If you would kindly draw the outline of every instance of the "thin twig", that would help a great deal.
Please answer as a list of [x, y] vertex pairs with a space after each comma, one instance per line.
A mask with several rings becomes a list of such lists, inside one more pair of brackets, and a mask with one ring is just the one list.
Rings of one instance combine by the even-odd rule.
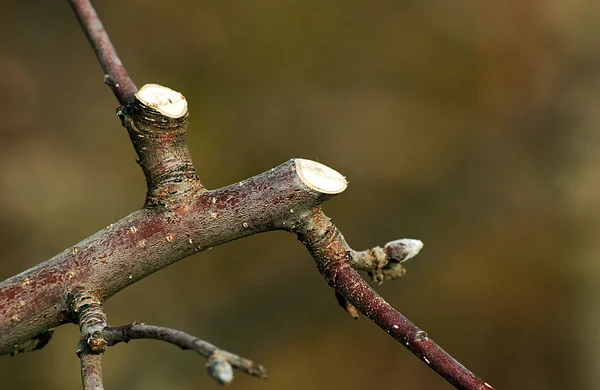
[[404, 316], [396, 310], [379, 295], [346, 263], [338, 262], [331, 262], [324, 272], [335, 275], [335, 281], [332, 286], [349, 300], [351, 304], [395, 339], [400, 342], [418, 357], [449, 382], [459, 389], [472, 390], [493, 389], [493, 387], [485, 382], [470, 371], [429, 338], [426, 332], [421, 330]]
[[82, 28], [95, 52], [99, 62], [105, 74], [104, 82], [110, 87], [118, 101], [123, 105], [134, 102], [134, 95], [138, 90], [129, 76], [117, 54], [108, 36], [104, 27], [89, 0], [68, 0], [71, 6], [75, 12]]
[[[296, 221], [296, 232], [314, 258], [320, 271], [330, 286], [336, 290], [338, 301], [343, 307], [347, 306], [340, 296], [347, 300], [351, 308], [359, 311], [398, 341], [458, 389], [471, 390], [494, 390], [491, 386], [471, 372], [428, 337], [427, 333], [421, 330], [395, 309], [373, 290], [359, 275], [353, 266], [360, 262], [363, 270], [369, 271], [368, 264], [372, 266], [373, 270], [384, 269], [389, 266], [400, 266], [398, 262], [408, 259], [405, 255], [398, 257], [400, 240], [387, 244], [385, 250], [374, 248], [368, 251], [370, 259], [362, 252], [356, 252], [350, 248], [339, 231], [327, 216], [318, 208], [313, 214], [301, 221]], [[384, 257], [378, 256], [377, 252], [386, 253]], [[385, 262], [386, 257], [389, 263]]]
[[109, 346], [135, 339], [153, 339], [167, 342], [177, 346], [184, 350], [192, 350], [210, 360], [209, 363], [213, 362], [217, 370], [221, 366], [223, 361], [225, 361], [235, 368], [240, 370], [252, 376], [263, 379], [268, 378], [268, 373], [263, 366], [229, 352], [222, 350], [207, 342], [181, 331], [164, 327], [149, 325], [138, 322], [132, 324], [118, 327], [108, 327], [104, 329], [103, 334], [104, 338]]
[[79, 354], [80, 360], [82, 381], [84, 390], [103, 390], [102, 369], [101, 362], [102, 358], [102, 354], [95, 354], [88, 351], [84, 351]]

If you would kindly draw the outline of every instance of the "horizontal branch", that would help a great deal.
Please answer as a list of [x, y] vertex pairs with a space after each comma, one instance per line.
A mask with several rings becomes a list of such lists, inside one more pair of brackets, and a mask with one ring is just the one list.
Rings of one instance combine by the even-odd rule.
[[325, 167], [309, 160], [294, 159], [255, 177], [217, 190], [200, 192], [194, 197], [172, 209], [163, 207], [142, 209], [109, 226], [45, 262], [31, 269], [0, 283], [0, 354], [13, 354], [21, 351], [22, 345], [63, 323], [76, 322], [69, 304], [69, 294], [79, 287], [94, 292], [101, 302], [135, 282], [183, 258], [229, 241], [262, 232], [287, 228], [288, 214], [306, 215], [334, 194], [321, 192], [310, 178], [310, 167]]
[[[158, 326], [148, 325], [137, 322], [129, 325], [117, 327], [108, 327], [104, 329], [103, 336], [109, 347], [122, 342], [126, 343], [135, 339], [151, 339], [168, 342], [184, 350], [192, 350], [208, 359], [209, 359], [208, 368], [212, 367], [212, 362], [217, 362], [216, 366], [221, 367], [225, 364], [242, 371], [252, 376], [263, 379], [268, 378], [268, 373], [263, 366], [229, 352], [222, 350], [211, 344], [198, 338], [181, 331]], [[212, 377], [222, 384], [228, 384], [231, 380], [226, 380], [224, 375], [211, 374]]]
[[135, 339], [152, 339], [167, 342], [186, 350], [193, 350], [207, 359], [207, 370], [210, 376], [218, 383], [222, 385], [230, 384], [233, 379], [233, 368], [237, 368], [250, 375], [263, 379], [267, 378], [268, 372], [260, 365], [227, 351], [222, 350], [211, 344], [178, 330], [135, 322], [129, 325], [117, 327], [108, 327], [101, 302], [93, 292], [78, 288], [72, 292], [70, 299], [72, 310], [76, 315], [81, 334], [81, 338], [77, 346], [77, 354], [80, 359], [82, 383], [85, 390], [103, 390], [102, 365], [102, 356], [108, 347]]

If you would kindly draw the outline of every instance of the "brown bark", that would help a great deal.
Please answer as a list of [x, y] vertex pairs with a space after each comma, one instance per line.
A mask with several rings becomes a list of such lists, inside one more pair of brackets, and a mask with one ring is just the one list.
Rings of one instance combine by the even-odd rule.
[[239, 183], [213, 191], [198, 191], [182, 202], [166, 207], [144, 208], [105, 228], [42, 264], [0, 283], [0, 354], [22, 352], [22, 344], [59, 325], [77, 321], [70, 308], [70, 293], [78, 287], [94, 291], [103, 302], [122, 289], [164, 267], [190, 255], [233, 240], [257, 233], [284, 228], [291, 210], [301, 216], [332, 196], [309, 189], [299, 180], [295, 170], [295, 160], [291, 160], [273, 169]]
[[401, 263], [417, 254], [422, 245], [419, 240], [399, 240], [358, 253], [349, 247], [342, 235], [321, 210], [322, 203], [345, 190], [347, 184], [343, 176], [322, 164], [302, 159], [293, 159], [260, 175], [217, 190], [207, 190], [201, 185], [188, 152], [185, 137], [187, 125], [187, 102], [178, 92], [154, 85], [137, 90], [117, 56], [95, 12], [88, 0], [70, 0], [72, 5], [89, 39], [106, 74], [105, 79], [121, 104], [118, 114], [131, 139], [148, 184], [148, 191], [144, 207], [37, 266], [0, 283], [0, 355], [21, 353], [41, 348], [50, 340], [52, 328], [67, 323], [78, 323], [82, 334], [78, 347], [84, 388], [102, 389], [101, 356], [108, 346], [135, 338], [156, 338], [209, 355], [209, 374], [220, 383], [230, 383], [232, 366], [261, 377], [267, 374], [261, 366], [215, 348], [181, 332], [139, 324], [114, 328], [108, 327], [101, 303], [131, 284], [187, 256], [242, 237], [273, 230], [283, 230], [295, 233], [313, 256], [319, 270], [336, 293], [340, 305], [355, 318], [360, 311], [459, 389], [493, 389], [489, 385], [469, 371], [438, 346], [423, 332], [381, 298], [357, 273], [357, 269], [365, 271], [377, 282], [402, 276], [405, 271]]

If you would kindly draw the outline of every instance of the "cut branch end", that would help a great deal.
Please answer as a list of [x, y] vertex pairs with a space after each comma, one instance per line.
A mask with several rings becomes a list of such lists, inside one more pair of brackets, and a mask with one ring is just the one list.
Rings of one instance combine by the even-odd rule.
[[327, 194], [338, 194], [344, 191], [347, 187], [347, 182], [344, 176], [323, 164], [310, 160], [298, 158], [294, 160], [296, 165], [296, 170], [299, 177], [306, 186], [313, 190]]
[[175, 119], [180, 118], [187, 114], [188, 110], [187, 100], [185, 98], [182, 94], [169, 88], [156, 84], [145, 84], [135, 95], [138, 101], [146, 106], [154, 109], [163, 115]]

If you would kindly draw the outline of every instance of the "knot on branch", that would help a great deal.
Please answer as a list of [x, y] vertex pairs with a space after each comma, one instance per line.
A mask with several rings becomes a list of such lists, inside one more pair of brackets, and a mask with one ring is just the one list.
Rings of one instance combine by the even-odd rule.
[[87, 335], [83, 334], [79, 343], [78, 344], [76, 354], [81, 357], [84, 352], [88, 353], [97, 354], [101, 354], [105, 352], [108, 348], [108, 344], [103, 335], [103, 331], [96, 331], [91, 334]]
[[187, 101], [183, 95], [166, 87], [154, 84], [146, 84], [135, 95], [135, 102], [118, 108], [117, 113], [128, 132], [137, 154], [137, 161], [145, 175], [148, 188], [145, 206], [150, 208], [157, 207], [173, 207], [186, 201], [190, 201], [196, 193], [204, 189], [199, 180], [188, 150], [186, 139], [188, 120]]
[[103, 331], [107, 325], [107, 319], [102, 307], [101, 301], [93, 294], [81, 288], [77, 288], [72, 292], [71, 303], [73, 313], [79, 325], [81, 335], [81, 339], [77, 349], [78, 356], [85, 351], [97, 354], [104, 353], [108, 345], [103, 336]]

